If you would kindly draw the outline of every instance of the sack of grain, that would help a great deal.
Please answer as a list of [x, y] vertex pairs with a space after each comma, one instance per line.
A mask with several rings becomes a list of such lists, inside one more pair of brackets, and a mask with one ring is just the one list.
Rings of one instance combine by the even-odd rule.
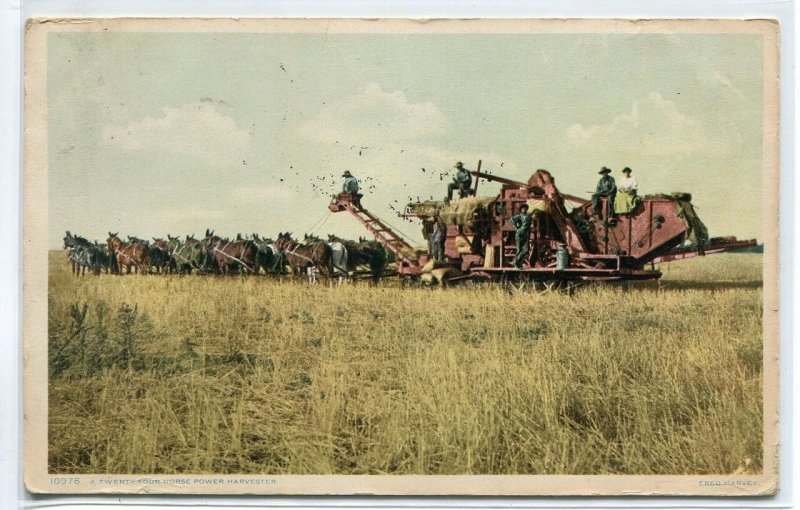
[[430, 273], [435, 270], [442, 269], [453, 269], [457, 267], [456, 265], [450, 262], [442, 261], [435, 261], [434, 259], [430, 259], [421, 269], [421, 273], [425, 274]]

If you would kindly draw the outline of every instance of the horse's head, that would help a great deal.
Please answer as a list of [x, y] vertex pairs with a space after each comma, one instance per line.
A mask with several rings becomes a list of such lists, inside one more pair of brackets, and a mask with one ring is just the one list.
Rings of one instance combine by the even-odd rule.
[[167, 237], [166, 246], [169, 251], [175, 250], [179, 245], [180, 241], [178, 237], [173, 237], [168, 234]]
[[109, 251], [113, 251], [122, 243], [118, 236], [118, 233], [113, 233], [109, 231], [108, 233], [109, 235], [106, 242]]
[[73, 243], [73, 239], [69, 231], [66, 231], [66, 235], [63, 239], [64, 244], [63, 249], [67, 249], [71, 247]]
[[218, 244], [222, 239], [218, 236], [214, 235], [213, 231], [206, 230], [207, 235], [201, 242], [200, 240], [201, 253], [205, 254]]
[[275, 242], [276, 246], [283, 248], [284, 247], [293, 240], [291, 238], [291, 233], [287, 232], [285, 233], [279, 233], [279, 234]]

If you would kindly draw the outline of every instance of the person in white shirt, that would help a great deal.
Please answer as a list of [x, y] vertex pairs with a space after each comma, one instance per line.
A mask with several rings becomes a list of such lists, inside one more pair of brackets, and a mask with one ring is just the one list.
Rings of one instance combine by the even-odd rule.
[[638, 189], [638, 182], [636, 178], [631, 176], [632, 171], [629, 167], [625, 167], [622, 171], [625, 176], [617, 182], [617, 194], [614, 206], [615, 214], [629, 214], [633, 212], [640, 200], [637, 195]]

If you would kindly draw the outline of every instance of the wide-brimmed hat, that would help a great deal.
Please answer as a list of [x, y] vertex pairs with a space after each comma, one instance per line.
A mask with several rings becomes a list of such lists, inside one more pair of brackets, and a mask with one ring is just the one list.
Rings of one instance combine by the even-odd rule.
[[597, 173], [602, 174], [607, 174], [611, 173], [611, 169], [610, 169], [606, 167], [602, 167], [602, 169]]
[[525, 210], [529, 209], [529, 208], [528, 204], [524, 203], [520, 206], [520, 209], [527, 209]]
[[347, 170], [343, 173], [342, 177], [351, 177], [352, 175], [349, 170]]
[[631, 168], [627, 167], [626, 167], [621, 171], [624, 173], [630, 173], [632, 172]]
[[458, 168], [459, 169], [463, 168], [463, 163], [460, 161], [458, 161], [454, 166], [454, 168]]

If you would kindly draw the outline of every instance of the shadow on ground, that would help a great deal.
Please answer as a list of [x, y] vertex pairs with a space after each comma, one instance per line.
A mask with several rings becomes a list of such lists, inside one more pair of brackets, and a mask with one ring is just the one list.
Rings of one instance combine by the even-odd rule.
[[731, 281], [711, 281], [705, 282], [701, 281], [679, 280], [670, 280], [646, 284], [646, 288], [650, 288], [660, 290], [720, 290], [743, 289], [757, 289], [763, 287], [763, 280]]

